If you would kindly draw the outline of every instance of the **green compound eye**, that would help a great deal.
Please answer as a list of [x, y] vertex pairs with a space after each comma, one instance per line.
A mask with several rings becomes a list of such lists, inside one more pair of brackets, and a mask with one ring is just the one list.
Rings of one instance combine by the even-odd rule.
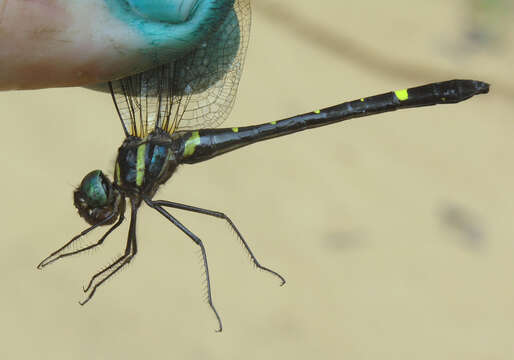
[[82, 181], [80, 186], [80, 190], [89, 206], [93, 208], [105, 206], [108, 202], [108, 183], [107, 185], [108, 180], [102, 173], [100, 170], [95, 170], [86, 175]]

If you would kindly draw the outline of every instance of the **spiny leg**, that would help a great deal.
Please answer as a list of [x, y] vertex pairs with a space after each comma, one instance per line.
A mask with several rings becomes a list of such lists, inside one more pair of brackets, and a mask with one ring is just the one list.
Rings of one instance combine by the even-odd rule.
[[[74, 237], [60, 248], [53, 252], [44, 259], [38, 264], [37, 268], [41, 269], [63, 257], [72, 255], [88, 249], [81, 249], [68, 253], [61, 254], [53, 259], [53, 257], [69, 246], [74, 242], [96, 228], [101, 226], [109, 222], [116, 214], [113, 213], [108, 217], [101, 222], [93, 225]], [[105, 233], [97, 244], [93, 246], [100, 245], [107, 236], [116, 228], [117, 228], [123, 219], [123, 213], [119, 220]]]
[[59, 259], [62, 258], [80, 253], [94, 248], [102, 244], [104, 241], [110, 234], [113, 231], [123, 222], [125, 218], [123, 214], [121, 214], [121, 215], [116, 223], [95, 243], [71, 252], [62, 254], [60, 255], [55, 259], [50, 262], [50, 263]]
[[249, 246], [235, 225], [228, 216], [221, 212], [210, 210], [205, 209], [183, 204], [162, 200], [158, 200], [156, 201], [152, 201], [152, 203], [158, 206], [163, 206], [168, 207], [194, 212], [211, 216], [223, 219], [229, 224], [234, 231], [246, 250], [255, 266], [259, 269], [267, 272], [277, 277], [281, 280], [280, 286], [284, 285], [286, 281], [280, 274], [266, 267], [261, 265], [256, 258], [253, 253]]
[[[79, 302], [82, 305], [86, 304], [93, 296], [98, 288], [102, 284], [127, 264], [130, 262], [137, 252], [136, 223], [138, 206], [135, 202], [131, 200], [131, 220], [129, 228], [129, 232], [127, 240], [126, 247], [124, 254], [111, 264], [104, 269], [93, 275], [88, 284], [84, 289], [84, 292], [91, 290], [85, 299]], [[97, 278], [104, 275], [106, 273], [108, 274], [95, 284], [94, 283]]]
[[189, 237], [199, 246], [201, 250], [206, 277], [207, 289], [207, 300], [210, 307], [214, 313], [218, 321], [219, 327], [216, 331], [221, 333], [222, 329], [222, 322], [220, 317], [216, 309], [213, 304], [212, 299], [209, 270], [205, 248], [202, 241], [193, 233], [163, 208], [156, 202], [145, 198], [145, 201], [150, 207], [155, 209], [162, 215], [176, 226], [181, 230]]

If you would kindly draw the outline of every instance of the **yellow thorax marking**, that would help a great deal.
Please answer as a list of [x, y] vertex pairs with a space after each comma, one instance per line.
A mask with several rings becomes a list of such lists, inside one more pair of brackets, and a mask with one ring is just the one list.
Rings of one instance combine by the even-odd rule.
[[137, 149], [136, 171], [136, 184], [137, 186], [141, 186], [143, 182], [144, 178], [145, 170], [145, 161], [146, 143], [142, 143], [144, 144], [139, 145]]
[[193, 131], [191, 136], [186, 142], [183, 156], [186, 157], [191, 155], [194, 153], [196, 146], [200, 144], [201, 142], [199, 134], [199, 131]]
[[120, 186], [122, 182], [121, 178], [119, 162], [117, 160], [116, 162], [115, 175], [116, 181]]

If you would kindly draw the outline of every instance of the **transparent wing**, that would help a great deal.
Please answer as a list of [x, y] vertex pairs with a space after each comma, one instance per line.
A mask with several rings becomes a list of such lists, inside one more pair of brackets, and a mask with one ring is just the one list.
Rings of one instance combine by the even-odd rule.
[[218, 30], [195, 50], [183, 58], [151, 70], [110, 82], [110, 89], [126, 135], [144, 137], [158, 127], [171, 134], [176, 131], [219, 126], [228, 116], [234, 103], [247, 49], [251, 22], [250, 0], [236, 0], [233, 9]]

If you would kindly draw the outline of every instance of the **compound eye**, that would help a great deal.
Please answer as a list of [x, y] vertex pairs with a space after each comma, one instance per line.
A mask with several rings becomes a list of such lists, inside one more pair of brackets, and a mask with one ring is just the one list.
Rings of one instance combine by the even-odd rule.
[[100, 170], [95, 170], [86, 175], [83, 179], [78, 190], [83, 194], [83, 198], [91, 208], [103, 207], [108, 204], [109, 200], [109, 192], [111, 188], [110, 180], [106, 178]]
[[95, 170], [86, 175], [83, 179], [80, 185], [74, 192], [74, 204], [78, 211], [80, 216], [86, 220], [89, 224], [93, 225], [100, 224], [104, 225], [113, 223], [119, 215], [121, 203], [123, 202], [123, 198], [118, 190], [114, 186], [110, 180], [99, 170]]

